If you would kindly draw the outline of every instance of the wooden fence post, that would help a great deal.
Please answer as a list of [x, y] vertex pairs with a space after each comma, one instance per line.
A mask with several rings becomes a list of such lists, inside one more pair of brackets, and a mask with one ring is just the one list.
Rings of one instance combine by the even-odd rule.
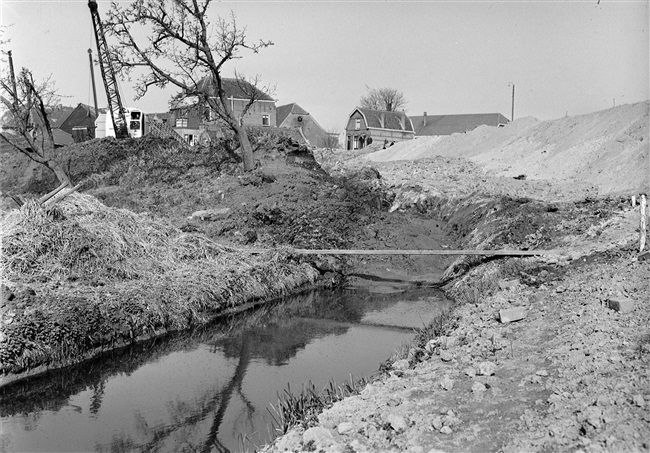
[[640, 248], [639, 253], [642, 253], [644, 250], [646, 242], [646, 196], [641, 194], [640, 205]]

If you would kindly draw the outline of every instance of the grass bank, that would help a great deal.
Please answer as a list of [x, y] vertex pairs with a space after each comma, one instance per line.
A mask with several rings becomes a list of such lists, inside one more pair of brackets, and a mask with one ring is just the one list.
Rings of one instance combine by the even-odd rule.
[[107, 207], [89, 195], [74, 194], [48, 211], [34, 202], [28, 202], [20, 209], [6, 213], [0, 223], [3, 252], [1, 260], [2, 280], [2, 303], [0, 339], [0, 385], [25, 375], [78, 362], [107, 350], [167, 332], [185, 329], [204, 323], [219, 314], [250, 302], [278, 298], [317, 281], [319, 274], [313, 267], [294, 258], [288, 248], [257, 256], [245, 255], [199, 235], [188, 233], [148, 215]]

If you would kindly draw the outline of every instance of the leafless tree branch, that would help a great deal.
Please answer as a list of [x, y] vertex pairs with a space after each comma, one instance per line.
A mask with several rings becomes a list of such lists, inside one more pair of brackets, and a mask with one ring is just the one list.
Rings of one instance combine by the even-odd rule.
[[403, 93], [395, 88], [387, 88], [373, 89], [367, 86], [368, 93], [361, 98], [360, 103], [361, 107], [375, 110], [396, 111], [403, 109], [407, 103]]
[[60, 183], [71, 183], [70, 178], [60, 164], [53, 159], [52, 153], [55, 146], [55, 142], [49, 116], [54, 106], [59, 103], [59, 98], [49, 78], [39, 84], [35, 82], [32, 72], [28, 69], [22, 68], [17, 78], [12, 74], [4, 74], [0, 79], [0, 87], [2, 103], [7, 110], [10, 123], [5, 128], [13, 132], [0, 132], [0, 139], [11, 146], [14, 150], [23, 154], [32, 160], [45, 166], [53, 171]]
[[[114, 1], [104, 25], [108, 35], [112, 36], [117, 43], [110, 48], [115, 70], [129, 77], [133, 71], [139, 73], [135, 87], [137, 99], [144, 96], [152, 86], [162, 88], [171, 84], [181, 90], [172, 102], [179, 103], [184, 99], [195, 99], [199, 105], [208, 105], [238, 136], [242, 150], [245, 170], [252, 169], [252, 148], [238, 118], [234, 116], [223, 88], [222, 75], [223, 67], [227, 62], [241, 58], [241, 51], [245, 49], [256, 53], [274, 43], [268, 41], [248, 42], [245, 26], [240, 28], [233, 12], [228, 18], [218, 17], [213, 25], [209, 20], [209, 10], [212, 0], [137, 0], [125, 7]], [[246, 110], [256, 101], [251, 97]], [[260, 80], [255, 78], [254, 88]], [[144, 40], [141, 36], [149, 36]]]

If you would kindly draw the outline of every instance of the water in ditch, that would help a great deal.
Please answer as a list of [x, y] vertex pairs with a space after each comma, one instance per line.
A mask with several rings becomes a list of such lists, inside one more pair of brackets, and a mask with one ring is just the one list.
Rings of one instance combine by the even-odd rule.
[[371, 376], [392, 353], [413, 338], [415, 329], [426, 325], [449, 303], [439, 291], [429, 288], [409, 289], [377, 285], [373, 292], [358, 289], [313, 292], [226, 318], [190, 332], [173, 334], [109, 353], [98, 359], [0, 388], [0, 451], [252, 451], [274, 438], [272, 405], [277, 406], [278, 394], [289, 388], [295, 394], [310, 380], [318, 388]]

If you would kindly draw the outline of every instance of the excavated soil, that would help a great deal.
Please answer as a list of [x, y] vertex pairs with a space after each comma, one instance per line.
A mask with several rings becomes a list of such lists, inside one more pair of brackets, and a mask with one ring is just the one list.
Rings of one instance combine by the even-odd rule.
[[363, 155], [352, 161], [355, 165], [362, 162], [372, 165], [378, 162], [391, 162], [404, 160], [420, 162], [424, 159], [438, 156], [467, 159], [490, 175], [505, 178], [524, 177], [528, 180], [561, 182], [561, 187], [569, 188], [572, 183], [580, 182], [579, 187], [590, 186], [598, 191], [598, 195], [612, 195], [634, 193], [648, 193], [650, 182], [648, 175], [648, 114], [650, 102], [646, 102], [624, 105], [582, 116], [568, 117], [550, 121], [539, 121], [531, 117], [519, 119], [503, 128], [481, 126], [470, 133], [441, 137], [423, 137], [411, 142], [401, 142], [387, 149]]
[[[477, 304], [466, 304], [456, 310], [457, 321], [447, 334], [427, 344], [420, 362], [415, 364], [405, 360], [394, 362], [389, 377], [369, 385], [357, 396], [346, 399], [322, 413], [314, 426], [296, 428], [267, 451], [410, 451], [415, 452], [516, 451], [647, 451], [650, 447], [650, 355], [648, 262], [638, 262], [630, 250], [594, 257], [589, 264], [582, 260], [562, 267], [533, 267], [521, 273], [518, 282], [507, 281], [508, 288], [482, 298]], [[622, 314], [607, 307], [607, 299], [621, 293], [635, 301], [634, 311]], [[503, 324], [497, 320], [499, 309], [521, 307], [528, 315], [521, 321]]]
[[[446, 289], [459, 303], [446, 334], [410, 351], [407, 358], [394, 361], [387, 375], [283, 436], [263, 451], [369, 452], [374, 451], [442, 452], [481, 451], [650, 451], [650, 259], [639, 253], [639, 207], [632, 208], [629, 196], [647, 192], [650, 181], [650, 160], [648, 152], [648, 102], [547, 123], [525, 118], [503, 129], [480, 128], [468, 134], [400, 143], [389, 149], [349, 156], [341, 152], [327, 155], [322, 165], [331, 171], [344, 173], [372, 165], [396, 195], [390, 210], [407, 216], [420, 211], [446, 222], [462, 247], [554, 248], [562, 254], [542, 257], [475, 261], [459, 258], [450, 269], [465, 269]], [[500, 322], [499, 310], [516, 308], [526, 316], [515, 322]], [[629, 311], [613, 309], [612, 299], [623, 301]]]

